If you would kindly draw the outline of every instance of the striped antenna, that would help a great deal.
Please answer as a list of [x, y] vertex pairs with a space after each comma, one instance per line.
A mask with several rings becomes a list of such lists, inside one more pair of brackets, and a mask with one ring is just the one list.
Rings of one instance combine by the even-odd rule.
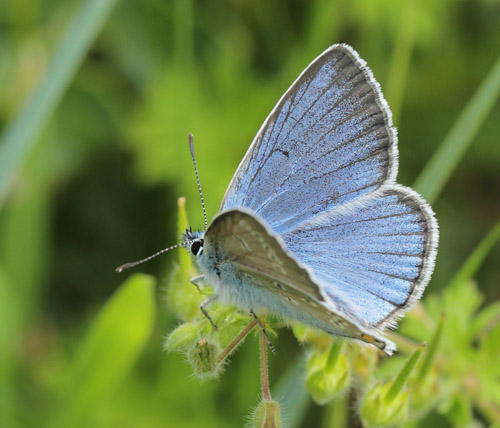
[[122, 272], [122, 271], [133, 267], [148, 261], [166, 252], [179, 247], [188, 245], [190, 241], [187, 241], [161, 250], [154, 254], [148, 257], [138, 261], [132, 262], [130, 262], [116, 268], [116, 272]]
[[208, 225], [206, 212], [204, 200], [200, 183], [199, 175], [196, 161], [195, 156], [193, 139], [193, 135], [191, 132], [189, 135], [189, 142], [191, 154], [195, 170], [198, 188], [202, 206], [205, 226], [205, 230], [207, 229]]

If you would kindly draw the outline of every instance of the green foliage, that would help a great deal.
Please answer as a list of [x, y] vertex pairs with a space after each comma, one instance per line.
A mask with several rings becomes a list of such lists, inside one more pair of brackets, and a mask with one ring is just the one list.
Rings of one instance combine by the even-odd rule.
[[[0, 227], [0, 427], [12, 428], [28, 426], [157, 427], [239, 427], [259, 392], [258, 360], [253, 333], [219, 362], [220, 355], [253, 320], [248, 315], [216, 303], [207, 308], [218, 328], [217, 333], [199, 311], [199, 304], [213, 292], [202, 283], [199, 290], [188, 280], [197, 273], [186, 250], [165, 257], [162, 269], [152, 263], [143, 269], [157, 273], [162, 285], [156, 294], [152, 278], [136, 274], [126, 281], [113, 271], [114, 266], [175, 241], [176, 197], [186, 194], [193, 226], [203, 225], [187, 142], [187, 134], [193, 131], [209, 217], [215, 212], [231, 176], [264, 118], [298, 73], [328, 45], [341, 41], [354, 45], [373, 70], [392, 109], [400, 138], [400, 182], [409, 184], [419, 174], [415, 187], [433, 203], [442, 231], [436, 271], [423, 300], [391, 335], [401, 353], [388, 359], [371, 348], [347, 342], [341, 345], [323, 334], [293, 323], [293, 339], [276, 319], [266, 327], [278, 354], [269, 358], [271, 391], [278, 401], [262, 400], [252, 414], [254, 426], [323, 427], [373, 426], [399, 422], [406, 427], [496, 427], [500, 418], [500, 295], [498, 290], [500, 225], [498, 196], [500, 155], [498, 114], [500, 13], [497, 0], [462, 1], [404, 0], [223, 2], [145, 2], [25, 0], [3, 0], [0, 9]], [[181, 200], [178, 235], [188, 226]], [[408, 365], [416, 359], [421, 341], [428, 343], [411, 371]], [[165, 348], [171, 352], [161, 355], [161, 336], [166, 333]], [[193, 374], [219, 378], [201, 383]], [[328, 403], [311, 409], [312, 400]]]
[[47, 425], [53, 427], [86, 426], [88, 422], [89, 410], [98, 407], [120, 384], [143, 351], [151, 335], [154, 319], [154, 279], [137, 273], [125, 282], [101, 311], [94, 321], [79, 348], [75, 360], [71, 365], [66, 376], [66, 385], [62, 386], [60, 399], [54, 421]]
[[[479, 311], [483, 298], [466, 274], [460, 274], [441, 295], [430, 295], [425, 304], [408, 316], [401, 329], [407, 337], [416, 340], [429, 339], [429, 345], [423, 354], [425, 344], [418, 346], [400, 369], [393, 365], [402, 357], [394, 357], [379, 362], [378, 350], [349, 343], [344, 347], [343, 343], [298, 323], [292, 323], [292, 329], [299, 342], [308, 343], [312, 350], [307, 361], [304, 383], [316, 403], [324, 405], [335, 400], [349, 388], [351, 378], [356, 377], [361, 419], [365, 427], [391, 427], [424, 417], [435, 410], [445, 416], [453, 426], [469, 426], [473, 420], [473, 408], [482, 413], [483, 417], [491, 422], [500, 417], [500, 409], [497, 405], [500, 394], [500, 384], [496, 357], [500, 354], [500, 303], [496, 302]], [[244, 326], [234, 324], [234, 316], [240, 321], [242, 316], [238, 311], [225, 307], [214, 311], [214, 318], [223, 328], [216, 332], [205, 319], [200, 322], [200, 315], [181, 325], [168, 336], [166, 343], [167, 349], [186, 353], [195, 375], [201, 379], [219, 377], [221, 347], [215, 344], [228, 345], [231, 336], [235, 337]], [[268, 426], [267, 418], [275, 414], [274, 406], [264, 401], [260, 403], [254, 416], [255, 426]], [[470, 275], [477, 269], [482, 260], [477, 254], [484, 254], [484, 241], [464, 265]], [[185, 224], [185, 206], [183, 202], [179, 205], [182, 228]], [[491, 245], [491, 235], [497, 236], [496, 227], [484, 240]], [[191, 263], [184, 262], [179, 264], [194, 274]], [[228, 328], [232, 334], [224, 336], [223, 331]], [[403, 341], [401, 347], [409, 346]], [[211, 342], [203, 336], [209, 335]], [[291, 371], [287, 376], [295, 377]]]

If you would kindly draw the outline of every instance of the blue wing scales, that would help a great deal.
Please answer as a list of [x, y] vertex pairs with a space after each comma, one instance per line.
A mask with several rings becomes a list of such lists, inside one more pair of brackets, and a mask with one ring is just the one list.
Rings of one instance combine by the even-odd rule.
[[344, 45], [336, 45], [324, 52], [304, 71], [281, 99], [260, 130], [239, 167], [223, 199], [221, 211], [238, 206], [250, 208], [267, 221], [275, 232], [279, 233], [287, 227], [331, 208], [350, 201], [375, 190], [388, 180], [394, 179], [397, 168], [396, 137], [391, 120], [391, 115], [379, 88], [370, 71], [352, 48]]
[[355, 308], [360, 323], [377, 330], [394, 325], [396, 320], [415, 305], [429, 280], [433, 270], [438, 238], [437, 224], [431, 208], [411, 189], [395, 184], [397, 169], [397, 136], [392, 124], [391, 112], [371, 71], [353, 49], [345, 45], [334, 45], [312, 62], [282, 97], [262, 126], [237, 170], [222, 201], [221, 211], [242, 207], [252, 211], [268, 224], [272, 231], [282, 237], [287, 248], [301, 264], [310, 268], [318, 282], [317, 286], [334, 301], [339, 295], [349, 300], [348, 304]]
[[326, 292], [329, 296], [339, 292], [349, 297], [363, 318], [373, 327], [384, 327], [391, 324], [406, 311], [412, 308], [423, 291], [433, 269], [437, 240], [437, 226], [431, 209], [413, 190], [402, 186], [392, 185], [381, 189], [376, 195], [321, 215], [286, 232], [282, 236], [286, 245], [302, 263], [311, 267], [316, 277], [326, 284]]

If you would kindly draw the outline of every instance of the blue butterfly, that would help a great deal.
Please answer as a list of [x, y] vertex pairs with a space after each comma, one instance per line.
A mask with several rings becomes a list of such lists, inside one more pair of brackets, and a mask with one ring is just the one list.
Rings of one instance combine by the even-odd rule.
[[383, 337], [382, 332], [386, 327], [395, 327], [396, 321], [416, 304], [429, 281], [434, 268], [438, 239], [438, 226], [432, 209], [416, 192], [395, 182], [398, 166], [397, 137], [390, 110], [372, 73], [354, 49], [344, 43], [328, 48], [308, 66], [281, 98], [260, 129], [238, 168], [221, 203], [220, 211], [203, 232], [185, 231], [183, 243], [195, 257], [201, 273], [194, 281], [202, 280], [213, 286], [214, 294], [201, 308], [217, 298], [248, 310], [265, 310], [287, 319], [296, 320], [334, 335], [357, 339], [374, 345], [390, 355], [397, 349], [394, 343]]

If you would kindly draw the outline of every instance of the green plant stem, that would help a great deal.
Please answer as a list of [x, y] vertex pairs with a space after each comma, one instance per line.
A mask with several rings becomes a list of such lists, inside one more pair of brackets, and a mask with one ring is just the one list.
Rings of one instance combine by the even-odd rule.
[[253, 319], [249, 324], [222, 352], [218, 357], [217, 360], [217, 364], [221, 363], [232, 351], [238, 344], [257, 324], [257, 320]]
[[261, 376], [261, 386], [263, 398], [267, 401], [271, 401], [271, 395], [269, 387], [268, 371], [267, 356], [267, 342], [266, 337], [264, 331], [260, 330], [260, 354]]
[[345, 395], [338, 397], [326, 408], [324, 420], [322, 424], [323, 428], [348, 428], [349, 401], [349, 394], [345, 394]]
[[332, 371], [337, 361], [343, 346], [343, 342], [334, 340], [332, 343], [327, 360], [325, 369], [328, 371]]

